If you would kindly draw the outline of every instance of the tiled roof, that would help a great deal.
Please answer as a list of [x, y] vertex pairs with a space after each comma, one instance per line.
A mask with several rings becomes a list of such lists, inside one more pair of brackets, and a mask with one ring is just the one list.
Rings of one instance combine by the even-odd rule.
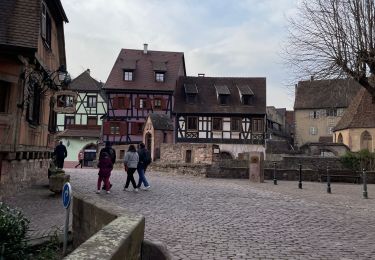
[[216, 90], [217, 94], [222, 95], [230, 95], [230, 91], [226, 85], [215, 85], [217, 84], [214, 85]]
[[332, 108], [344, 108], [348, 107], [351, 101], [361, 87], [356, 81], [349, 79], [334, 79], [330, 80], [323, 80], [301, 81], [298, 84], [296, 88], [294, 108], [295, 110], [300, 109], [309, 109]]
[[154, 128], [156, 130], [164, 130], [173, 131], [174, 129], [173, 122], [171, 118], [167, 115], [163, 114], [150, 113], [152, 114], [149, 114], [151, 120]]
[[341, 119], [337, 124], [334, 129], [334, 131], [353, 128], [375, 128], [375, 104], [372, 103], [372, 98], [368, 91], [364, 88], [362, 88], [353, 100]]
[[100, 129], [67, 129], [62, 132], [57, 134], [58, 137], [86, 137], [99, 138], [100, 134]]
[[198, 90], [196, 85], [194, 84], [184, 84], [185, 93], [188, 94], [198, 94]]
[[253, 91], [251, 89], [248, 85], [238, 85], [237, 87], [241, 94], [244, 95], [254, 95]]
[[73, 80], [72, 81], [69, 86], [71, 90], [82, 91], [89, 91], [96, 92], [100, 91], [101, 87], [101, 83], [91, 77], [89, 70], [86, 70]]
[[[248, 78], [214, 77], [182, 77], [180, 79], [175, 92], [174, 112], [179, 113], [192, 113], [196, 114], [213, 113], [231, 114], [235, 113], [240, 114], [266, 114], [266, 78]], [[246, 85], [250, 86], [254, 93], [254, 105], [241, 105], [240, 97], [237, 85]], [[196, 85], [198, 90], [197, 98], [194, 104], [186, 102], [186, 96], [184, 88], [185, 85]], [[217, 99], [216, 90], [215, 86], [225, 86], [227, 87], [229, 93], [227, 105], [220, 105]]]
[[[122, 49], [119, 54], [112, 69], [105, 85], [104, 89], [138, 90], [146, 90], [150, 91], [154, 90], [165, 91], [174, 91], [178, 77], [185, 75], [184, 53], [180, 52], [152, 51], [148, 51], [146, 55], [142, 50]], [[127, 81], [123, 80], [123, 75], [124, 69], [129, 66], [129, 61], [136, 61], [136, 66], [133, 77], [133, 81]], [[155, 70], [161, 71], [165, 71], [165, 82], [155, 82]]]
[[[41, 0], [1, 0], [0, 9], [0, 46], [19, 47], [32, 49], [36, 50], [38, 46], [38, 40], [40, 28], [41, 12]], [[55, 0], [53, 1], [47, 1], [48, 6], [55, 19], [59, 18], [64, 21], [69, 22], [62, 7], [60, 0]]]

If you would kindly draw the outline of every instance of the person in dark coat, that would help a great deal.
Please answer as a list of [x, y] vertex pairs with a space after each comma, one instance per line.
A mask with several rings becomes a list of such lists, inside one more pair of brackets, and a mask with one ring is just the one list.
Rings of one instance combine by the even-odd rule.
[[146, 178], [145, 174], [147, 167], [151, 162], [151, 157], [150, 153], [146, 148], [144, 143], [140, 143], [139, 146], [139, 148], [137, 152], [139, 157], [139, 161], [137, 166], [137, 170], [139, 177], [137, 188], [139, 189], [141, 186], [143, 182], [144, 185], [144, 189], [146, 190], [150, 188], [150, 186]]
[[110, 157], [108, 153], [104, 152], [103, 152], [102, 156], [99, 160], [98, 167], [99, 169], [97, 187], [97, 193], [100, 193], [100, 187], [102, 182], [104, 182], [104, 186], [107, 194], [111, 193], [110, 192], [110, 186], [109, 179], [113, 168], [113, 164]]
[[[100, 150], [99, 155], [99, 161], [103, 154], [103, 153], [107, 153], [109, 156], [111, 160], [113, 165], [115, 165], [116, 159], [116, 154], [115, 150], [111, 147], [111, 143], [110, 141], [106, 141], [105, 143], [105, 147]], [[109, 181], [109, 186], [111, 189], [112, 185]], [[104, 184], [102, 188], [104, 191], [105, 187]]]
[[65, 146], [61, 140], [59, 143], [60, 144], [56, 146], [54, 152], [55, 158], [56, 156], [57, 167], [62, 169], [64, 165], [64, 161], [67, 156], [67, 150]]

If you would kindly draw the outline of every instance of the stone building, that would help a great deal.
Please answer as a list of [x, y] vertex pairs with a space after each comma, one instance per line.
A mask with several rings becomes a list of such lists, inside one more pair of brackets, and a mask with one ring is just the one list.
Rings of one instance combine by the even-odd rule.
[[83, 165], [91, 167], [96, 157], [97, 146], [100, 139], [102, 123], [102, 119], [107, 110], [107, 106], [106, 97], [102, 89], [103, 84], [94, 79], [90, 74], [90, 70], [87, 69], [72, 81], [69, 88], [77, 93], [77, 99], [75, 113], [58, 114], [57, 121], [57, 127], [59, 132], [58, 138], [62, 140], [67, 147], [68, 155], [65, 161], [65, 167], [71, 167], [77, 164], [79, 151], [83, 149], [84, 155]]
[[[206, 77], [202, 75], [197, 77], [184, 77], [180, 79], [175, 92], [175, 102], [173, 112], [176, 118], [175, 135], [176, 143], [193, 143], [217, 144], [219, 153], [226, 157], [236, 158], [239, 153], [245, 152], [258, 151], [264, 152], [264, 148], [266, 133], [266, 79], [262, 78]], [[188, 150], [186, 150], [186, 157], [191, 157]]]
[[56, 101], [59, 97], [57, 94], [66, 87], [68, 80], [65, 67], [66, 61], [64, 35], [64, 23], [68, 21], [60, 0], [45, 1], [41, 0], [2, 0], [0, 11], [0, 143], [0, 194], [10, 194], [20, 188], [46, 178], [50, 155], [54, 147], [54, 136], [56, 129], [56, 110], [64, 111], [63, 107], [59, 107]]
[[351, 151], [358, 151], [363, 149], [367, 149], [373, 153], [375, 150], [375, 145], [374, 141], [375, 135], [375, 105], [372, 101], [372, 97], [371, 96], [366, 89], [362, 88], [361, 89], [351, 103], [344, 115], [338, 123], [334, 129], [334, 139], [336, 143], [342, 143], [348, 146]]
[[343, 116], [350, 103], [361, 87], [358, 83], [353, 80], [343, 79], [333, 79], [331, 80], [320, 80], [300, 81], [296, 87], [294, 108], [295, 116], [295, 145], [300, 147], [306, 143], [314, 143], [319, 142], [320, 138], [329, 139], [333, 143], [333, 129]]

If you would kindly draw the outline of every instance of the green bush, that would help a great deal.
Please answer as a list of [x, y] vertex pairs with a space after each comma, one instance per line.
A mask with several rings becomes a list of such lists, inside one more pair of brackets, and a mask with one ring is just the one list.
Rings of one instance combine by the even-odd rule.
[[0, 201], [0, 260], [7, 259], [23, 259], [27, 258], [27, 248], [26, 234], [29, 228], [29, 220], [23, 216], [21, 212], [15, 209], [12, 209], [5, 204]]
[[371, 153], [369, 150], [365, 149], [363, 150], [358, 151], [360, 152], [348, 152], [343, 156], [340, 159], [344, 166], [351, 169], [356, 171], [360, 171], [363, 169], [370, 170], [374, 170], [375, 168], [375, 153]]

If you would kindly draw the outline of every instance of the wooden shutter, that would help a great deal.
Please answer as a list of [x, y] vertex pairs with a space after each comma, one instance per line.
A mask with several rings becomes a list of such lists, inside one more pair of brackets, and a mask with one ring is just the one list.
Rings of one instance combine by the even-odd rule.
[[136, 97], [135, 102], [135, 108], [138, 109], [140, 108], [140, 98], [138, 97]]
[[146, 109], [151, 109], [152, 107], [152, 99], [148, 98], [147, 97], [146, 104]]
[[162, 98], [161, 101], [161, 106], [162, 110], [163, 110], [167, 109], [168, 101], [167, 99]]
[[136, 122], [132, 122], [131, 128], [131, 132], [133, 135], [137, 135], [138, 133], [138, 123]]
[[125, 97], [124, 106], [125, 109], [129, 109], [130, 107], [130, 98], [129, 97]]
[[120, 122], [120, 135], [123, 136], [127, 135], [127, 128], [128, 124], [125, 120], [125, 122]]
[[110, 122], [104, 122], [103, 125], [103, 134], [106, 135], [110, 135]]
[[114, 97], [112, 100], [112, 108], [114, 109], [118, 109], [119, 107], [118, 101], [118, 97]]

